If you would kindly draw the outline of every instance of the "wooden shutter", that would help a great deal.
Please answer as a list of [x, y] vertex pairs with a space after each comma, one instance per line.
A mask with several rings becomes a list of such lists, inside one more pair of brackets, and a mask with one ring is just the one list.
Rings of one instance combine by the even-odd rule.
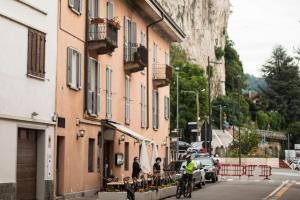
[[134, 60], [134, 54], [137, 50], [137, 36], [136, 23], [131, 21], [130, 26], [130, 52], [131, 60]]
[[68, 2], [70, 7], [74, 7], [74, 0], [69, 0]]
[[68, 47], [67, 50], [67, 83], [70, 87], [72, 84], [72, 59], [73, 51], [72, 49]]
[[108, 65], [106, 69], [106, 116], [109, 118], [111, 118], [111, 105], [112, 107], [111, 103], [112, 99], [111, 94], [112, 96], [111, 86], [112, 88], [111, 83], [111, 70]]
[[164, 117], [167, 118], [167, 107], [166, 106], [167, 102], [165, 101], [167, 101], [167, 97], [165, 95], [164, 97]]
[[91, 80], [92, 82], [91, 78], [92, 74], [91, 73], [91, 69], [93, 60], [90, 57], [89, 59], [88, 67], [87, 78], [88, 79], [87, 82], [88, 86], [87, 95], [87, 111], [89, 114], [93, 114], [93, 92], [91, 86]]
[[109, 116], [111, 119], [112, 115], [112, 71], [109, 67]]
[[130, 78], [127, 76], [126, 75], [125, 82], [125, 121], [128, 125], [130, 122]]
[[94, 0], [94, 15], [92, 16], [96, 17], [99, 17], [99, 1], [98, 0]]
[[156, 126], [156, 99], [155, 95], [156, 95], [155, 91], [153, 91], [153, 103], [152, 101], [153, 105], [153, 116], [152, 114], [153, 120], [153, 127], [155, 130]]
[[76, 85], [78, 89], [81, 88], [81, 55], [78, 51], [77, 53], [77, 59], [76, 68], [77, 66], [76, 70], [77, 74], [76, 72]]
[[107, 2], [107, 19], [113, 19], [113, 3], [109, 2]]
[[157, 93], [156, 107], [157, 111], [156, 112], [156, 122], [157, 120], [156, 128], [158, 129], [160, 124], [159, 119], [160, 108], [158, 107], [160, 107], [159, 104], [159, 94], [157, 90], [156, 95]]
[[82, 12], [82, 0], [78, 0], [79, 2], [79, 10], [78, 10], [81, 14]]
[[96, 78], [97, 82], [97, 99], [96, 97], [97, 105], [97, 112], [99, 116], [100, 112], [100, 100], [101, 102], [100, 95], [101, 89], [100, 85], [101, 81], [100, 82], [101, 72], [100, 74], [101, 69], [100, 62], [98, 62], [97, 65], [97, 80]]
[[124, 17], [124, 55], [125, 61], [129, 61], [129, 30], [130, 24], [129, 26], [130, 22], [129, 20], [125, 15]]

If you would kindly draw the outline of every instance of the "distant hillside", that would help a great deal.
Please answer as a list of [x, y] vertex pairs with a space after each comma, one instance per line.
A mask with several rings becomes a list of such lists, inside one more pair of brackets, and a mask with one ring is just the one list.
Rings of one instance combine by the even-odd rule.
[[265, 82], [264, 78], [259, 78], [249, 74], [245, 74], [246, 82], [245, 80], [246, 84], [246, 90], [248, 90], [255, 91], [259, 93], [262, 92], [261, 89], [262, 88], [263, 90], [267, 89], [268, 86], [267, 85], [266, 80]]

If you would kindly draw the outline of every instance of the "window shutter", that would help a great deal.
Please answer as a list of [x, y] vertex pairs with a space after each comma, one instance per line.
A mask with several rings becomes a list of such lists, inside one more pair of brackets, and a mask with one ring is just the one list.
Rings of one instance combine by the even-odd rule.
[[130, 23], [129, 19], [125, 16], [124, 17], [124, 49], [125, 47], [124, 52], [125, 56], [124, 54], [125, 61], [129, 61], [129, 23]]
[[153, 92], [153, 113], [152, 118], [153, 116], [153, 128], [156, 128], [156, 99], [155, 94], [156, 94], [154, 90]]
[[159, 122], [160, 124], [159, 119], [160, 108], [158, 107], [160, 107], [159, 104], [159, 95], [158, 90], [156, 94], [157, 94], [156, 106], [157, 108], [156, 114], [157, 116], [156, 115], [157, 120], [157, 124], [156, 128], [158, 129], [159, 127]]
[[166, 105], [166, 100], [167, 102], [166, 97], [165, 95], [164, 98], [164, 117], [167, 118], [167, 114]]
[[72, 49], [68, 47], [67, 50], [67, 83], [70, 87], [72, 84], [72, 59], [73, 51]]
[[77, 80], [76, 84], [78, 89], [81, 88], [81, 55], [78, 51], [77, 53], [77, 64], [76, 62], [77, 66], [76, 70], [77, 72], [76, 74]]
[[96, 102], [97, 108], [97, 112], [99, 116], [100, 114], [100, 101], [101, 101], [100, 97], [101, 87], [100, 88], [101, 84], [99, 83], [101, 83], [100, 79], [101, 75], [100, 77], [101, 68], [100, 68], [101, 66], [99, 61], [97, 64], [97, 99], [96, 97], [97, 104]]
[[94, 0], [94, 17], [99, 17], [99, 0]]
[[112, 93], [111, 88], [112, 87], [111, 84], [111, 70], [107, 65], [106, 72], [106, 116], [109, 118], [111, 118], [112, 114], [111, 116], [111, 104], [112, 96], [111, 98]]
[[109, 2], [107, 2], [107, 19], [113, 19], [113, 3]]
[[79, 12], [82, 13], [82, 0], [79, 0]]
[[131, 49], [131, 53], [132, 59], [133, 61], [133, 56], [137, 49], [137, 36], [136, 23], [131, 21], [130, 26], [130, 40], [131, 46], [130, 44]]
[[88, 69], [88, 89], [87, 94], [88, 92], [87, 97], [87, 110], [89, 114], [92, 114], [93, 112], [93, 92], [91, 86], [91, 69], [93, 60], [89, 58]]
[[74, 7], [74, 0], [69, 0], [69, 5], [70, 7]]
[[111, 119], [112, 115], [112, 71], [109, 67], [109, 116]]

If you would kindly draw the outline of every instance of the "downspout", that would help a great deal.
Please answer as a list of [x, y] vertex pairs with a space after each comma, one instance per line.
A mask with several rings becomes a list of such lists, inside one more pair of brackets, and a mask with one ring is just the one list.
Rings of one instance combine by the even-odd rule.
[[87, 109], [87, 100], [88, 82], [87, 78], [88, 70], [88, 46], [87, 48], [89, 37], [89, 18], [89, 1], [87, 0], [86, 3], [86, 13], [85, 34], [84, 51], [84, 88], [84, 100], [83, 98], [84, 106], [84, 114]]
[[151, 23], [147, 25], [146, 34], [147, 42], [148, 54], [148, 58], [147, 75], [147, 125], [146, 129], [149, 129], [149, 114], [150, 116], [149, 107], [149, 92], [150, 94], [149, 87], [149, 66], [151, 58], [150, 60], [149, 57], [149, 28], [154, 25], [164, 20], [164, 15], [165, 14], [161, 13], [162, 18], [158, 20]]

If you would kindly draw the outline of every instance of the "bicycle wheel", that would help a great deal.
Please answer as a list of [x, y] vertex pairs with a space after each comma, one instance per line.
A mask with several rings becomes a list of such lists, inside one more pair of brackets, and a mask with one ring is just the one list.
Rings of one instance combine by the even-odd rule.
[[[188, 183], [186, 183], [185, 186], [184, 191], [184, 195], [183, 195], [185, 198], [189, 196], [191, 193], [192, 192], [188, 192]], [[192, 187], [193, 187], [193, 186], [192, 185]]]
[[181, 184], [179, 184], [177, 186], [176, 193], [176, 197], [178, 200], [181, 196], [182, 192]]

